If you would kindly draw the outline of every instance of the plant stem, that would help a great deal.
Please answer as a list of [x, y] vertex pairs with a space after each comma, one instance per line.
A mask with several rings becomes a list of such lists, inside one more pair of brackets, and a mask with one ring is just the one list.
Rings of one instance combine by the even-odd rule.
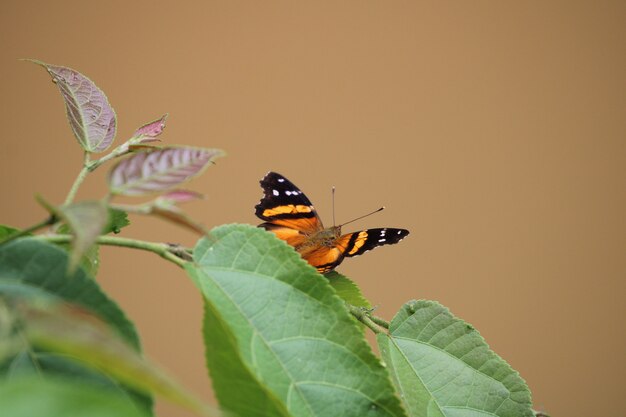
[[89, 171], [91, 172], [98, 168], [99, 166], [108, 161], [115, 158], [129, 153], [129, 149], [130, 141], [127, 141], [117, 147], [112, 151], [108, 154], [96, 160], [92, 161], [89, 165]]
[[371, 315], [371, 313], [368, 315], [371, 320], [379, 326], [380, 326], [386, 329], [389, 329], [390, 323], [387, 321], [377, 316]]
[[[369, 314], [368, 310], [361, 307], [357, 307], [346, 303], [348, 309], [352, 315], [369, 328], [375, 333], [377, 334], [382, 332], [378, 325], [372, 319]], [[383, 322], [385, 320], [379, 319]]]
[[20, 230], [6, 237], [0, 241], [0, 245], [2, 245], [20, 237], [25, 236], [45, 227], [53, 224], [57, 221], [55, 216], [50, 216], [50, 217], [41, 222], [22, 230]]
[[[183, 268], [187, 262], [173, 253], [178, 250], [165, 243], [144, 241], [126, 238], [107, 236], [99, 236], [95, 243], [101, 245], [125, 247], [148, 251], [155, 253], [167, 260]], [[74, 237], [70, 235], [42, 235], [35, 237], [38, 239], [53, 243], [69, 243]]]
[[64, 204], [69, 205], [73, 200], [80, 186], [90, 171], [89, 153], [85, 151], [84, 156], [83, 166], [72, 186], [65, 200]]

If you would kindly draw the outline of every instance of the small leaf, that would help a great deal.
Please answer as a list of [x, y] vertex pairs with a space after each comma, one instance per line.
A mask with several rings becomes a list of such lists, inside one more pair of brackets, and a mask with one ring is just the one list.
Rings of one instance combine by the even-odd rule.
[[30, 60], [46, 69], [52, 78], [53, 82], [57, 84], [65, 103], [68, 120], [75, 136], [80, 144], [87, 152], [96, 153], [105, 151], [113, 142], [116, 132], [116, 115], [105, 94], [89, 79], [77, 71], [66, 67], [52, 65], [36, 60]]
[[121, 229], [129, 225], [128, 215], [125, 211], [118, 209], [108, 208], [108, 222], [101, 234], [105, 234], [112, 233], [116, 234], [120, 233]]
[[330, 284], [335, 290], [338, 296], [344, 300], [345, 302], [354, 306], [361, 307], [372, 308], [371, 303], [365, 298], [363, 296], [360, 289], [354, 281], [335, 271], [333, 271], [323, 275], [328, 279]]
[[15, 234], [19, 232], [21, 230], [8, 226], [4, 225], [0, 225], [0, 241], [1, 241], [7, 237]]
[[150, 142], [157, 141], [156, 137], [160, 135], [163, 131], [165, 127], [165, 122], [169, 114], [164, 114], [161, 118], [148, 123], [139, 128], [133, 135], [132, 139], [138, 139], [137, 143], [146, 143]]
[[214, 159], [223, 155], [222, 150], [185, 147], [169, 147], [147, 152], [138, 152], [118, 162], [109, 173], [108, 180], [109, 186], [112, 193], [130, 196], [137, 196], [166, 191], [175, 187], [202, 173]]
[[66, 206], [62, 206], [57, 209], [58, 214], [66, 223], [70, 228], [74, 236], [72, 244], [73, 249], [70, 259], [69, 267], [71, 272], [75, 268], [81, 258], [92, 246], [107, 224], [108, 218], [108, 213], [106, 205], [101, 201], [85, 201]]
[[381, 353], [392, 376], [406, 409], [411, 417], [431, 416], [438, 417], [490, 416], [495, 417], [533, 417], [530, 393], [523, 379], [501, 358], [492, 351], [477, 331], [470, 325], [452, 315], [446, 308], [435, 302], [421, 300], [406, 303], [390, 323], [389, 335], [378, 333], [377, 338]]

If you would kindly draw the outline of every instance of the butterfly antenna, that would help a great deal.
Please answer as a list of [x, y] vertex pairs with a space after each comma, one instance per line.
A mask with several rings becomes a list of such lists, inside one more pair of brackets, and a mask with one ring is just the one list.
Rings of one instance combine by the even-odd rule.
[[335, 222], [335, 186], [332, 186], [332, 209], [333, 221], [333, 225], [334, 227], [336, 223]]
[[347, 222], [346, 222], [339, 226], [340, 227], [344, 226], [348, 224], [356, 221], [374, 214], [381, 211], [385, 209], [385, 207], [383, 206], [378, 209], [371, 212], [362, 216], [356, 218]]

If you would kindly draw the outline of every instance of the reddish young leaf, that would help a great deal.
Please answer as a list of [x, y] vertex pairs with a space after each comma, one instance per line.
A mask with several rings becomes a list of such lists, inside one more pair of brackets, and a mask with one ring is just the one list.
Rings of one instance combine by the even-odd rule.
[[183, 203], [204, 198], [204, 195], [201, 194], [194, 191], [177, 189], [164, 194], [156, 199], [156, 205], [174, 205], [178, 203]]
[[165, 122], [169, 114], [164, 114], [161, 118], [146, 124], [141, 127], [133, 134], [133, 138], [140, 139], [137, 143], [145, 143], [157, 141], [156, 137], [160, 135], [163, 131], [165, 127]]
[[137, 196], [166, 191], [173, 188], [203, 172], [212, 161], [224, 154], [221, 150], [213, 149], [196, 148], [180, 146], [181, 147], [169, 147], [152, 151], [135, 153], [117, 163], [109, 173], [108, 182], [111, 193], [130, 196]]
[[31, 61], [44, 67], [52, 77], [52, 81], [58, 86], [64, 100], [69, 123], [79, 143], [87, 152], [96, 153], [105, 151], [113, 142], [116, 132], [116, 115], [106, 96], [89, 78], [70, 68], [52, 65], [36, 60]]

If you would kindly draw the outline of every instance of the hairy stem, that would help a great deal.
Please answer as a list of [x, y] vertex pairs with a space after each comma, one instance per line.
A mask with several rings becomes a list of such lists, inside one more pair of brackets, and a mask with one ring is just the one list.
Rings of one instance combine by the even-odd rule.
[[51, 216], [41, 222], [22, 230], [20, 230], [6, 237], [0, 241], [0, 245], [2, 245], [20, 237], [22, 237], [32, 233], [55, 223], [57, 219], [55, 216]]
[[371, 315], [371, 312], [368, 316], [371, 320], [379, 326], [380, 326], [386, 329], [389, 329], [390, 323], [387, 321], [377, 316]]
[[[346, 303], [348, 309], [353, 316], [362, 323], [369, 328], [375, 333], [381, 333], [382, 331], [375, 321], [373, 321], [368, 310], [368, 309], [351, 305]], [[380, 319], [379, 320], [384, 322], [384, 320]]]
[[[99, 236], [95, 243], [101, 245], [125, 247], [152, 252], [173, 263], [180, 267], [184, 266], [186, 262], [180, 254], [175, 254], [180, 250], [176, 247], [165, 243], [155, 242], [150, 242], [132, 239], [110, 236]], [[53, 243], [69, 243], [74, 237], [70, 235], [40, 235], [35, 238], [43, 240]]]
[[80, 186], [85, 179], [90, 170], [89, 152], [85, 152], [84, 155], [83, 167], [82, 168], [74, 182], [65, 200], [64, 204], [69, 205], [73, 201]]
[[96, 160], [92, 161], [89, 165], [89, 171], [91, 172], [98, 168], [101, 165], [110, 160], [115, 158], [126, 154], [130, 152], [129, 148], [130, 140], [115, 148], [115, 149], [108, 154]]

